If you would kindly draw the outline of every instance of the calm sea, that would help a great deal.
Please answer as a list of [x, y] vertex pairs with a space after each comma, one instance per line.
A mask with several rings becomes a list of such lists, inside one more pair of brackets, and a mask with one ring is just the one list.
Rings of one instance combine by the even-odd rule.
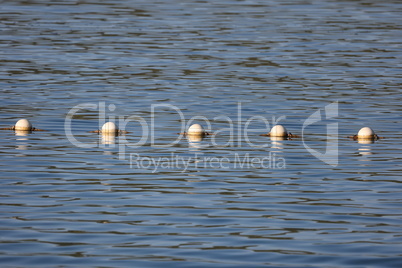
[[[0, 130], [0, 267], [341, 267], [402, 267], [402, 157], [401, 151], [402, 79], [402, 1], [312, 1], [235, 0], [146, 1], [142, 0], [24, 1], [3, 1], [0, 5], [0, 127], [12, 126], [20, 118], [28, 118], [35, 127], [46, 130], [29, 134]], [[290, 140], [275, 140], [260, 136], [278, 122], [300, 137]], [[190, 123], [199, 123], [215, 134], [202, 140], [177, 135]], [[105, 121], [111, 121], [130, 132], [117, 138], [88, 132], [99, 129]], [[371, 127], [382, 139], [372, 143], [354, 141], [346, 138], [365, 126]]]

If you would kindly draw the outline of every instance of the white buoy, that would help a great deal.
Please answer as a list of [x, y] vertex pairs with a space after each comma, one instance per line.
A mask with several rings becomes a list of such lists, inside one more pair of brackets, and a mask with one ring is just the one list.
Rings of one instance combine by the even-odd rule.
[[271, 129], [270, 134], [270, 136], [273, 137], [285, 137], [289, 134], [288, 133], [285, 127], [281, 125], [276, 125]]
[[187, 133], [190, 134], [201, 135], [205, 133], [205, 131], [203, 127], [199, 124], [195, 124], [191, 125], [188, 129]]
[[119, 131], [118, 130], [118, 129], [114, 122], [106, 122], [102, 127], [102, 128], [101, 132], [104, 133], [113, 133], [113, 134]]
[[373, 130], [369, 127], [364, 127], [360, 129], [357, 135], [358, 138], [365, 139], [371, 139], [375, 137], [375, 134]]
[[30, 120], [25, 119], [21, 119], [17, 121], [15, 125], [15, 130], [25, 131], [29, 131], [32, 130], [32, 124], [28, 121]]

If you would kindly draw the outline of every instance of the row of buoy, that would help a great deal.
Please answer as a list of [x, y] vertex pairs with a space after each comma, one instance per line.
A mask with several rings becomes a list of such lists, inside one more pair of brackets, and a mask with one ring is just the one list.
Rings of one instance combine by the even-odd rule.
[[[261, 136], [278, 137], [286, 139], [299, 138], [299, 136], [293, 134], [287, 131], [285, 127], [281, 125], [275, 125], [269, 133], [260, 135]], [[347, 137], [356, 140], [377, 140], [382, 138], [375, 134], [373, 130], [369, 127], [362, 127], [356, 135], [351, 136]], [[119, 130], [114, 122], [106, 122], [100, 130], [91, 131], [89, 132], [110, 135], [119, 135], [129, 133], [128, 131]], [[6, 128], [1, 128], [4, 130], [28, 131], [26, 132], [34, 131], [44, 131], [44, 130], [33, 127], [29, 120], [25, 119], [19, 119], [14, 126]], [[183, 135], [202, 136], [213, 135], [208, 132], [199, 124], [193, 124], [188, 128], [187, 132], [177, 133]]]
[[[300, 137], [291, 133], [287, 131], [287, 129], [282, 125], [275, 125], [271, 130], [269, 133], [259, 135], [262, 136], [275, 137], [287, 139], [298, 138]], [[347, 137], [355, 140], [360, 139], [365, 140], [377, 140], [382, 138], [375, 134], [373, 130], [369, 127], [364, 127], [359, 130], [358, 134], [351, 136]], [[198, 135], [202, 136], [211, 135], [211, 134], [205, 131], [203, 127], [199, 124], [194, 124], [189, 127], [188, 131], [183, 133], [179, 133], [179, 134], [190, 135]]]

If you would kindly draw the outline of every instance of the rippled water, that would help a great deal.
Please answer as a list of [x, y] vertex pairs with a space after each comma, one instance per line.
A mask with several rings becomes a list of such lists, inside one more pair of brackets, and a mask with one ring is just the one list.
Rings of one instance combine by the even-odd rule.
[[[131, 267], [400, 267], [402, 263], [402, 203], [400, 137], [402, 90], [402, 3], [398, 1], [233, 1], [122, 1], [3, 1], [0, 7], [1, 60], [0, 65], [1, 105], [0, 122], [3, 127], [12, 126], [19, 118], [29, 118], [36, 128], [48, 130], [24, 135], [5, 130], [0, 131], [1, 202], [0, 230], [0, 262], [2, 267], [64, 266]], [[172, 146], [166, 146], [177, 139], [181, 126], [194, 116], [203, 116], [211, 122], [211, 130], [221, 132], [198, 143], [182, 139]], [[258, 135], [269, 131], [261, 120], [250, 121], [249, 143], [242, 133], [249, 119], [261, 115], [271, 123], [278, 118], [293, 133], [304, 137], [292, 140], [274, 141]], [[123, 118], [134, 116], [143, 119], [144, 129], [139, 122], [127, 123], [128, 134], [112, 139], [87, 132], [99, 128], [104, 120]], [[364, 126], [369, 126], [386, 139], [366, 144], [346, 139]], [[87, 148], [77, 147], [65, 131], [65, 117], [74, 106], [92, 103], [95, 107], [77, 110], [72, 119], [72, 136]], [[306, 126], [306, 120], [319, 109], [322, 120]], [[326, 126], [338, 124], [338, 135], [328, 134]], [[338, 113], [323, 110], [328, 105], [338, 103]], [[144, 135], [146, 142], [135, 149], [133, 143], [139, 142]], [[155, 131], [154, 136], [144, 134], [152, 125]], [[314, 157], [306, 148], [314, 149], [321, 157]], [[251, 159], [266, 162], [250, 164]]]

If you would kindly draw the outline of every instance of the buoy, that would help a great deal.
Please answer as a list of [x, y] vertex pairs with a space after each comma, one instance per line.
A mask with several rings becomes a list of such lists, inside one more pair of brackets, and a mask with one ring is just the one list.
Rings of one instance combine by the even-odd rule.
[[25, 131], [29, 131], [33, 130], [32, 125], [29, 121], [30, 120], [25, 119], [21, 119], [17, 121], [14, 127], [15, 130]]
[[358, 138], [369, 139], [373, 139], [375, 136], [375, 134], [373, 130], [369, 127], [364, 127], [360, 129], [357, 135]]
[[195, 124], [191, 125], [188, 129], [187, 134], [198, 135], [204, 135], [205, 133], [205, 131], [203, 127], [199, 124]]
[[119, 130], [115, 123], [113, 122], [106, 122], [102, 127], [100, 130], [90, 131], [88, 132], [92, 133], [96, 133], [104, 135], [113, 135], [118, 136], [120, 135], [130, 133], [127, 131], [123, 130]]
[[104, 133], [116, 133], [120, 131], [118, 129], [114, 122], [106, 122], [102, 127], [101, 132]]
[[270, 136], [273, 137], [284, 137], [288, 136], [288, 133], [285, 127], [281, 125], [276, 125], [271, 129], [270, 134]]
[[188, 128], [187, 132], [176, 133], [178, 134], [186, 136], [199, 136], [204, 137], [208, 135], [214, 135], [214, 134], [206, 132], [203, 127], [199, 124], [193, 124]]
[[299, 136], [297, 135], [295, 135], [289, 132], [287, 132], [287, 129], [282, 125], [275, 125], [268, 134], [262, 134], [259, 136], [267, 136], [273, 138], [282, 138], [282, 140], [295, 138], [299, 138]]
[[364, 127], [359, 130], [358, 134], [357, 134], [353, 136], [349, 136], [349, 138], [351, 138], [354, 140], [375, 140], [382, 139], [382, 137], [380, 137], [374, 133], [374, 131], [369, 127]]

